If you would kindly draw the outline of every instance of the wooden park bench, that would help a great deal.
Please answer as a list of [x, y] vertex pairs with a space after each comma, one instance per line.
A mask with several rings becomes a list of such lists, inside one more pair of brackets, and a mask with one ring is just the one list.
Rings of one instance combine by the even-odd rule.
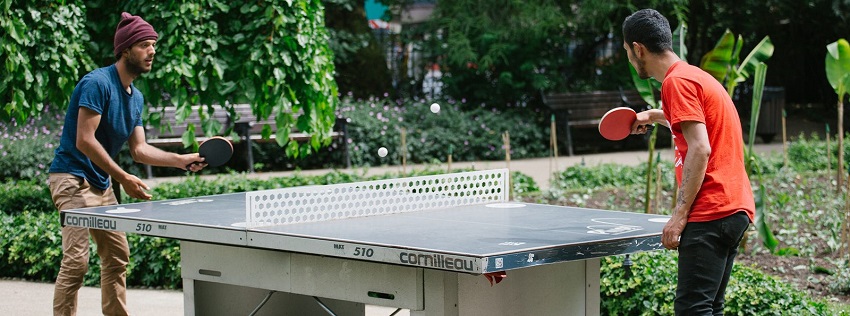
[[555, 116], [557, 126], [561, 126], [565, 129], [568, 155], [573, 156], [573, 141], [572, 137], [574, 128], [596, 128], [602, 116], [610, 109], [623, 106], [631, 107], [637, 111], [645, 109], [647, 105], [636, 90], [621, 90], [619, 91], [602, 91], [567, 93], [556, 93], [542, 94], [544, 103], [552, 110]]
[[[245, 169], [252, 173], [254, 172], [254, 162], [252, 146], [252, 142], [260, 142], [275, 141], [275, 134], [277, 127], [273, 117], [259, 122], [248, 104], [233, 105], [237, 117], [231, 117], [229, 112], [215, 105], [215, 110], [211, 115], [210, 119], [221, 123], [221, 128], [215, 135], [223, 135], [230, 127], [239, 137], [239, 142], [245, 142], [243, 154], [247, 165]], [[195, 126], [195, 136], [198, 143], [202, 142], [208, 138], [204, 133], [198, 113], [198, 107], [193, 107], [191, 115], [182, 122], [177, 123], [175, 107], [166, 107], [161, 112], [161, 128], [155, 128], [146, 123], [145, 131], [148, 144], [158, 147], [166, 147], [183, 146], [182, 135], [187, 130], [189, 122]], [[347, 118], [337, 118], [331, 136], [342, 147], [346, 169], [350, 167], [350, 160], [347, 147]], [[310, 135], [298, 130], [293, 124], [289, 137], [291, 141], [296, 141], [300, 142], [309, 141]], [[262, 131], [265, 124], [271, 126], [271, 136], [267, 139], [262, 138]], [[153, 177], [151, 165], [144, 165], [148, 179]]]

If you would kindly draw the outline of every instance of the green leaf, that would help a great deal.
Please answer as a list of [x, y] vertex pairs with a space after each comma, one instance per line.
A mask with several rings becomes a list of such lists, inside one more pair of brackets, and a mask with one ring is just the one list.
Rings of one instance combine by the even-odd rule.
[[743, 60], [738, 72], [746, 78], [749, 78], [754, 73], [756, 66], [760, 63], [766, 62], [772, 55], [774, 51], [774, 46], [771, 41], [769, 36], [765, 36], [760, 43], [756, 45], [747, 57]]
[[20, 45], [27, 45], [28, 38], [26, 26], [23, 21], [17, 19], [13, 19], [10, 24], [9, 33], [12, 38]]
[[286, 145], [286, 143], [290, 141], [290, 129], [288, 128], [281, 128], [279, 127], [276, 132], [275, 138], [278, 145], [282, 147], [282, 146]]
[[686, 37], [687, 33], [687, 27], [685, 23], [679, 23], [679, 25], [673, 34], [673, 49], [679, 58], [683, 60], [687, 60], [687, 53], [688, 51], [685, 42]]
[[299, 155], [299, 145], [297, 142], [291, 141], [293, 142], [289, 142], [286, 146], [285, 153], [286, 151], [287, 156], [297, 158]]
[[262, 129], [261, 134], [263, 139], [269, 139], [272, 133], [272, 129], [271, 128], [268, 124], [264, 124]]
[[199, 87], [200, 91], [207, 91], [207, 90], [209, 83], [209, 79], [206, 75], [205, 71], [203, 71], [198, 74], [198, 78], [200, 86]]
[[629, 62], [629, 67], [634, 85], [643, 100], [653, 108], [655, 109], [659, 108], [658, 103], [654, 95], [654, 91], [656, 88], [656, 83], [660, 88], [660, 84], [653, 78], [645, 79], [641, 79], [632, 65]]
[[203, 122], [203, 127], [205, 135], [209, 136], [218, 135], [220, 130], [221, 131], [223, 126], [221, 122], [217, 120], [213, 119], [208, 119]]
[[754, 70], [755, 74], [753, 90], [752, 102], [750, 119], [749, 144], [749, 151], [751, 155], [753, 152], [753, 146], [755, 139], [757, 129], [758, 121], [765, 82], [767, 69], [767, 65], [764, 63], [759, 63]]
[[762, 240], [764, 246], [774, 253], [779, 243], [769, 226], [765, 220], [765, 211], [766, 189], [763, 183], [759, 185], [759, 192], [755, 196], [755, 207], [756, 205], [755, 223], [759, 236]]
[[193, 123], [189, 123], [186, 130], [182, 135], [182, 142], [185, 148], [193, 147], [194, 150], [197, 150], [197, 142], [195, 136], [195, 127]]
[[826, 73], [828, 81], [839, 97], [839, 101], [843, 100], [844, 95], [848, 90], [848, 80], [846, 76], [850, 75], [850, 44], [847, 40], [842, 38], [837, 41], [827, 45], [827, 52], [825, 63]]
[[736, 48], [735, 36], [727, 29], [721, 38], [716, 44], [714, 48], [703, 56], [700, 65], [701, 68], [710, 74], [721, 83], [724, 83], [730, 71], [734, 65], [732, 62], [733, 60], [733, 53]]

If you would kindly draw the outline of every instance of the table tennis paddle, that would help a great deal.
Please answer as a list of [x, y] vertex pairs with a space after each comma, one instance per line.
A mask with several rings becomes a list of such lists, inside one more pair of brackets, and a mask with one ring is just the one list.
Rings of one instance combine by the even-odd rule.
[[636, 120], [636, 112], [632, 109], [628, 107], [617, 107], [606, 112], [600, 120], [598, 127], [600, 134], [606, 139], [614, 141], [621, 140], [627, 137], [631, 132], [632, 126]]
[[[222, 165], [229, 161], [233, 153], [233, 147], [230, 141], [223, 137], [217, 136], [208, 139], [201, 143], [199, 147], [199, 156], [205, 158], [204, 163], [211, 167], [217, 167]], [[196, 162], [187, 166], [187, 170], [194, 164], [199, 164]]]

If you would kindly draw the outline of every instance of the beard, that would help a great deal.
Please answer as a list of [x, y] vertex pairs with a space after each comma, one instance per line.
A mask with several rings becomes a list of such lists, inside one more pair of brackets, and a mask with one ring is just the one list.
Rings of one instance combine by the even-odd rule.
[[635, 68], [635, 69], [640, 79], [649, 79], [650, 77], [646, 69], [645, 61], [636, 58], [635, 62], [636, 63]]
[[125, 60], [125, 64], [129, 72], [136, 75], [141, 75], [141, 74], [150, 72], [153, 68], [148, 66], [145, 60], [146, 55], [139, 58], [135, 58], [131, 55]]

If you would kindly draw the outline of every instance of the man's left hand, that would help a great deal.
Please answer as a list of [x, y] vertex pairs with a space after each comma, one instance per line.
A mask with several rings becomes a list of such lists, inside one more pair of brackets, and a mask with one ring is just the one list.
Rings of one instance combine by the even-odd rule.
[[680, 211], [676, 211], [670, 219], [665, 226], [662, 231], [662, 243], [665, 248], [670, 250], [674, 250], [678, 248], [680, 243], [680, 238], [683, 231], [687, 223], [687, 215], [678, 215], [684, 213]]

